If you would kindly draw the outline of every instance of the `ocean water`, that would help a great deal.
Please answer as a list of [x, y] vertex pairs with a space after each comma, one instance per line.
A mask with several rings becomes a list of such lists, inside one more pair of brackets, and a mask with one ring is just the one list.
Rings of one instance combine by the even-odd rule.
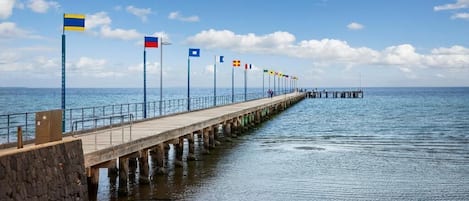
[[[469, 200], [469, 88], [365, 88], [364, 99], [305, 99], [252, 130], [230, 142], [224, 142], [208, 155], [201, 155], [198, 143], [196, 147], [197, 161], [186, 162], [181, 169], [173, 166], [174, 154], [170, 149], [167, 162], [168, 174], [164, 176], [154, 175], [151, 169], [151, 183], [147, 185], [138, 184], [138, 173], [130, 176], [128, 188], [129, 194], [125, 196], [119, 196], [117, 192], [119, 186], [108, 177], [105, 169], [101, 169], [98, 200], [156, 200], [160, 199], [179, 200]], [[99, 97], [108, 97], [107, 93], [101, 91]]]

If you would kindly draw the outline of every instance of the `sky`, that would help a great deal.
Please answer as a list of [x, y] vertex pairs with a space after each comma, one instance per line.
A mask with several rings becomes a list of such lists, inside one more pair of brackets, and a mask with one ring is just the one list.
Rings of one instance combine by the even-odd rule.
[[[232, 60], [239, 59], [243, 65], [248, 62], [254, 67], [247, 72], [248, 87], [261, 87], [263, 78], [266, 84], [269, 76], [261, 71], [267, 69], [299, 77], [298, 86], [303, 87], [428, 87], [469, 86], [469, 0], [306, 0], [284, 1], [244, 0], [211, 1], [163, 0], [132, 1], [118, 0], [81, 1], [25, 0], [0, 0], [0, 87], [38, 87], [61, 88], [61, 39], [64, 13], [85, 14], [85, 32], [66, 31], [66, 69], [67, 88], [137, 88], [143, 86], [143, 36], [156, 36], [172, 44], [163, 46], [163, 66], [160, 59], [161, 49], [147, 48], [147, 87], [159, 87], [160, 71], [162, 65], [164, 87], [186, 87], [187, 81], [188, 48], [200, 48], [200, 57], [191, 58], [191, 87], [213, 87], [214, 56], [224, 55], [225, 62], [217, 64], [217, 87], [231, 87]], [[235, 87], [244, 86], [244, 68], [235, 68]]]

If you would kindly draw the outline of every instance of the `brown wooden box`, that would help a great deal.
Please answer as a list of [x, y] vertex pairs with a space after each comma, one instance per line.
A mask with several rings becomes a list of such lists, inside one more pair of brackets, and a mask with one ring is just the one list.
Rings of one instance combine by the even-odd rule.
[[58, 109], [58, 110], [45, 111], [39, 112], [36, 113], [36, 122], [35, 144], [41, 144], [56, 141], [62, 140], [62, 110]]

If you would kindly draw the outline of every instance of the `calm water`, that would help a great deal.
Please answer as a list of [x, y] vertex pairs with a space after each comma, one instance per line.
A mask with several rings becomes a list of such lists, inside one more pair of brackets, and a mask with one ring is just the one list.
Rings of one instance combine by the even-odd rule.
[[138, 178], [130, 179], [129, 193], [128, 197], [117, 197], [117, 187], [109, 181], [106, 170], [101, 170], [98, 200], [137, 200], [160, 199], [185, 200], [469, 200], [469, 88], [371, 88], [365, 90], [365, 99], [307, 99], [302, 101], [230, 143], [225, 142], [209, 155], [197, 155], [198, 161], [188, 162], [181, 168], [174, 168], [172, 162], [174, 155], [171, 149], [168, 158], [168, 176], [153, 175], [151, 185], [138, 185]]

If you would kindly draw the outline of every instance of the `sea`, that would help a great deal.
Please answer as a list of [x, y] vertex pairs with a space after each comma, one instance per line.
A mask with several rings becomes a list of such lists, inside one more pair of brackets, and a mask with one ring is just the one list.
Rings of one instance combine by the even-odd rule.
[[[107, 175], [107, 169], [101, 169], [97, 200], [104, 200], [469, 200], [469, 87], [446, 87], [442, 88], [364, 88], [364, 98], [352, 99], [305, 99], [231, 141], [223, 141], [208, 155], [202, 154], [200, 141], [196, 143], [196, 161], [187, 162], [181, 167], [174, 167], [174, 149], [170, 149], [167, 160], [167, 175], [155, 175], [151, 169], [151, 184], [139, 184], [137, 171], [130, 176], [127, 195], [118, 194], [119, 185]], [[27, 112], [56, 108], [60, 107], [60, 89], [0, 88], [0, 113]], [[141, 102], [142, 89], [71, 89], [67, 107], [74, 107]], [[183, 88], [165, 89], [165, 98], [183, 98], [186, 92]], [[202, 96], [212, 95], [212, 88], [200, 88], [192, 90], [194, 94]], [[148, 97], [158, 101], [157, 88]], [[220, 89], [220, 94], [230, 94], [230, 89]], [[321, 89], [320, 90], [341, 90], [342, 89]], [[249, 89], [254, 92], [263, 89]]]

